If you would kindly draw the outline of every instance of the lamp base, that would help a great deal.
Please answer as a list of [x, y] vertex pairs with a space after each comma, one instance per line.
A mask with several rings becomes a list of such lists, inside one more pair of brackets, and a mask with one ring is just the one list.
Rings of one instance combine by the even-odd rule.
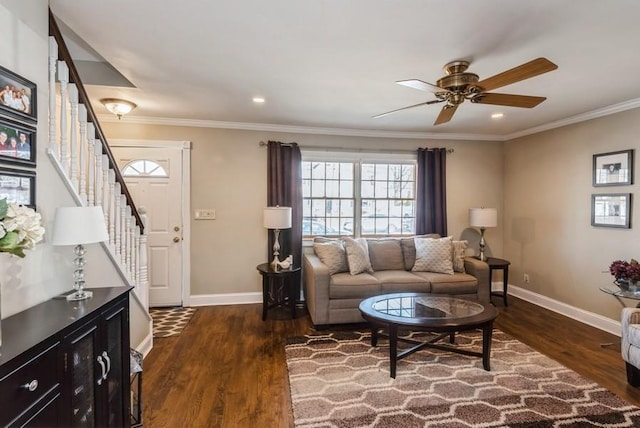
[[479, 243], [480, 259], [482, 261], [486, 261], [485, 252], [486, 245], [484, 237], [485, 229], [483, 226], [480, 230], [481, 230], [481, 238]]
[[76, 301], [88, 299], [92, 298], [93, 294], [92, 291], [83, 290], [79, 290], [66, 296], [66, 300], [69, 301]]

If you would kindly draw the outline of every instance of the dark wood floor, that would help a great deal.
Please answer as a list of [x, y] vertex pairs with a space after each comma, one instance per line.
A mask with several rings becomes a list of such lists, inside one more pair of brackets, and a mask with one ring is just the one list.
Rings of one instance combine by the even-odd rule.
[[[143, 386], [144, 426], [148, 428], [169, 427], [292, 427], [293, 423], [284, 351], [284, 341], [287, 337], [314, 332], [308, 316], [301, 311], [296, 320], [286, 319], [286, 312], [270, 312], [268, 321], [261, 321], [261, 305], [250, 305], [200, 307], [180, 337], [154, 339], [153, 349], [144, 361]], [[607, 388], [632, 403], [640, 406], [640, 390], [627, 385], [624, 364], [620, 356], [620, 338], [512, 297], [509, 307], [505, 309], [499, 299], [494, 299], [501, 312], [494, 326]]]

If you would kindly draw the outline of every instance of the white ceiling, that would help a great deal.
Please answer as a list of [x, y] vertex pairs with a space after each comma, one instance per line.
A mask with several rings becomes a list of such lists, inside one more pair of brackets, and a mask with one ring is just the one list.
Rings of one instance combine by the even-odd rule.
[[[640, 54], [640, 3], [636, 0], [546, 0], [524, 1], [502, 0], [182, 0], [103, 0], [99, 1], [49, 0], [53, 13], [94, 50], [92, 57], [101, 56], [133, 84], [135, 88], [91, 85], [87, 87], [97, 113], [107, 113], [97, 100], [104, 97], [121, 97], [137, 103], [139, 107], [123, 120], [182, 119], [246, 124], [249, 128], [258, 124], [365, 131], [372, 133], [427, 133], [434, 136], [474, 135], [480, 138], [505, 138], [543, 128], [622, 103], [619, 109], [640, 106]], [[538, 57], [546, 57], [560, 67], [556, 70], [500, 89], [496, 92], [543, 96], [548, 99], [533, 110], [464, 103], [449, 123], [432, 127], [442, 105], [425, 106], [374, 119], [372, 115], [433, 99], [432, 94], [394, 84], [396, 80], [416, 78], [432, 83], [442, 76], [444, 63], [462, 59], [472, 61], [469, 70], [483, 79]], [[74, 45], [74, 55], [85, 61], [91, 56]], [[258, 106], [251, 101], [254, 96], [265, 96], [267, 102]], [[493, 112], [505, 113], [500, 121], [489, 118]]]

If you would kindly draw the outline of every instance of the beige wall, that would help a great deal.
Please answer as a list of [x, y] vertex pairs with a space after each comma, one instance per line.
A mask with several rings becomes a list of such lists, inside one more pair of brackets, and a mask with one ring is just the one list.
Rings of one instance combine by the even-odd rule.
[[[102, 123], [108, 139], [183, 140], [192, 141], [191, 200], [191, 212], [199, 208], [215, 208], [217, 219], [213, 221], [191, 221], [192, 234], [191, 257], [191, 295], [210, 295], [232, 293], [260, 292], [260, 278], [254, 266], [265, 261], [267, 256], [267, 234], [262, 225], [262, 210], [266, 203], [266, 148], [258, 146], [259, 141], [277, 140], [284, 142], [297, 142], [303, 147], [324, 146], [360, 149], [388, 149], [411, 150], [426, 146], [431, 147], [439, 146], [456, 149], [447, 159], [449, 233], [459, 238], [468, 223], [468, 208], [474, 206], [502, 206], [502, 143], [489, 142], [435, 141], [355, 137], [346, 137], [167, 126], [151, 126], [127, 124], [125, 118], [120, 122]], [[502, 235], [498, 228], [488, 231], [487, 237], [495, 254], [502, 253]]]
[[[639, 185], [592, 188], [592, 154], [635, 148], [636, 157], [640, 152], [640, 108], [522, 138], [505, 143], [504, 158], [505, 171], [504, 176], [504, 254], [512, 262], [510, 283], [579, 308], [618, 320], [621, 306], [615, 299], [599, 291], [600, 286], [612, 285], [612, 277], [607, 271], [610, 263], [616, 259], [640, 258], [639, 232], [640, 218], [637, 201], [632, 202], [632, 229], [595, 228], [590, 225], [591, 197], [592, 193], [631, 193], [637, 196]], [[528, 285], [523, 282], [523, 273], [529, 273], [531, 281]]]

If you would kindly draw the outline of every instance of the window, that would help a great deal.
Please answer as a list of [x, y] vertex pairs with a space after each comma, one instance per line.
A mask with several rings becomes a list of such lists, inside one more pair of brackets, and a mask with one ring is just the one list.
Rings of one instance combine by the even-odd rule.
[[302, 229], [303, 235], [351, 235], [352, 232], [343, 228], [346, 225], [354, 223], [354, 172], [355, 164], [351, 162], [311, 162], [303, 161], [302, 166], [303, 190], [303, 222]]
[[154, 161], [148, 160], [134, 160], [129, 162], [123, 167], [122, 172], [123, 176], [130, 177], [140, 176], [157, 177], [169, 177], [166, 171], [161, 165]]
[[303, 220], [302, 231], [304, 236], [322, 235], [327, 236], [412, 235], [415, 229], [415, 186], [416, 164], [415, 160], [406, 156], [385, 155], [386, 160], [378, 159], [373, 154], [370, 160], [360, 155], [358, 159], [348, 159], [355, 156], [342, 155], [340, 160], [326, 160], [332, 156], [326, 155], [324, 160], [316, 154], [311, 156], [303, 155], [302, 170], [303, 192]]

